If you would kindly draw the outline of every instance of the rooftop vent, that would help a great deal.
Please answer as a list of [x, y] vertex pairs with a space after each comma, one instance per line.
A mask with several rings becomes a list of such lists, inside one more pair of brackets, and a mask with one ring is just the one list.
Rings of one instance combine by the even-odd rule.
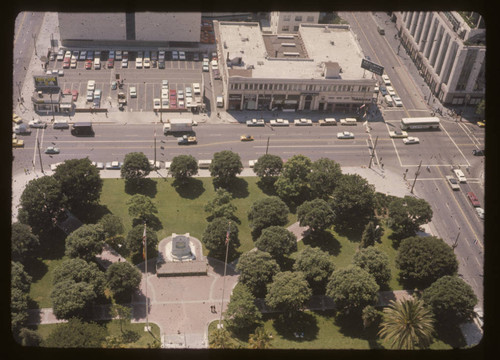
[[294, 36], [292, 35], [278, 35], [277, 38], [280, 39], [294, 39]]
[[286, 47], [296, 47], [296, 44], [294, 43], [281, 43], [281, 46]]
[[335, 45], [335, 42], [332, 40], [330, 40], [330, 44], [333, 45]]
[[283, 55], [286, 56], [300, 56], [300, 53], [298, 52], [283, 52]]

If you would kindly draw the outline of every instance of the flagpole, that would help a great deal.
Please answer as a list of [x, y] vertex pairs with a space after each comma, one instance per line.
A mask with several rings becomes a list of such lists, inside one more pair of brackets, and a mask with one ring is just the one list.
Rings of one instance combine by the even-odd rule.
[[221, 324], [223, 311], [224, 293], [225, 289], [225, 280], [227, 264], [228, 250], [229, 239], [230, 233], [230, 228], [231, 220], [228, 225], [228, 230], [226, 236], [226, 250], [224, 268], [223, 284], [222, 293], [220, 316], [218, 328], [220, 329], [221, 328]]
[[149, 309], [148, 302], [147, 287], [148, 289], [147, 278], [148, 280], [147, 260], [147, 247], [146, 226], [146, 222], [144, 222], [144, 233], [143, 237], [144, 247], [145, 269], [145, 287], [146, 307], [146, 326], [145, 331], [149, 331], [148, 310]]

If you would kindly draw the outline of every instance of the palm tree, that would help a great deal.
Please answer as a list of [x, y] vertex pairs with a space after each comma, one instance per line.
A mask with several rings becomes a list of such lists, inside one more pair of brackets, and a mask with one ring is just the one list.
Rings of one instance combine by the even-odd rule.
[[382, 338], [387, 338], [391, 344], [391, 347], [400, 349], [411, 350], [416, 347], [425, 348], [429, 346], [433, 338], [434, 326], [433, 328], [434, 320], [431, 311], [425, 307], [423, 301], [417, 299], [415, 300], [391, 301], [389, 307], [384, 309], [384, 317], [379, 334]]
[[209, 344], [210, 348], [217, 349], [223, 349], [232, 348], [233, 346], [229, 333], [226, 329], [222, 328], [218, 329], [216, 329], [212, 334]]
[[272, 339], [271, 335], [266, 333], [263, 327], [258, 327], [255, 332], [255, 333], [250, 335], [249, 339], [249, 343], [248, 347], [252, 349], [267, 349], [271, 347], [271, 343]]

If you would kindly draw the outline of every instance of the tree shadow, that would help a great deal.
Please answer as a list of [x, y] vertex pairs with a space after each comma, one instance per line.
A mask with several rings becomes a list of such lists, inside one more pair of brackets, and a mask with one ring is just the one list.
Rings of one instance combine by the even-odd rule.
[[245, 198], [249, 196], [248, 186], [248, 182], [245, 179], [237, 177], [238, 178], [233, 179], [229, 185], [226, 189], [230, 192], [234, 199], [235, 198]]
[[130, 195], [141, 194], [153, 198], [157, 195], [157, 183], [155, 180], [148, 178], [142, 178], [144, 179], [139, 179], [135, 181], [125, 181], [125, 192]]
[[72, 209], [75, 216], [79, 219], [84, 223], [89, 223], [94, 224], [98, 222], [104, 215], [111, 213], [111, 212], [106, 205], [96, 204], [90, 204], [86, 206], [78, 209]]
[[[147, 225], [156, 231], [157, 231], [163, 228], [163, 226], [159, 218], [155, 215], [152, 214], [148, 216], [146, 221]], [[140, 218], [135, 218], [134, 217], [132, 226], [135, 227], [135, 226], [144, 224], [144, 220]]]
[[202, 195], [205, 190], [202, 181], [198, 179], [188, 178], [184, 184], [176, 180], [173, 181], [172, 185], [180, 196], [183, 198], [191, 199], [195, 199]]
[[340, 243], [331, 232], [327, 231], [323, 231], [319, 232], [313, 233], [308, 233], [302, 240], [303, 243], [312, 247], [318, 247], [323, 251], [327, 252], [331, 255], [335, 256], [339, 255], [341, 247]]
[[335, 226], [335, 230], [339, 235], [347, 237], [348, 241], [356, 242], [360, 242], [362, 234], [366, 225], [367, 224], [358, 224], [358, 225], [354, 227], [340, 226]]
[[42, 258], [34, 258], [29, 261], [26, 261], [24, 265], [25, 270], [32, 278], [32, 282], [35, 282], [41, 279], [46, 274], [48, 270], [48, 266], [40, 259]]
[[277, 196], [276, 191], [274, 184], [277, 179], [278, 178], [261, 178], [256, 184], [263, 193], [269, 196]]
[[311, 313], [302, 311], [298, 311], [290, 317], [284, 314], [279, 314], [274, 321], [273, 325], [278, 334], [287, 340], [291, 340], [299, 342], [316, 340], [319, 330], [316, 318]]
[[295, 262], [295, 260], [294, 259], [287, 256], [284, 256], [276, 260], [278, 263], [282, 272], [287, 271], [293, 271], [293, 266]]
[[458, 325], [454, 324], [446, 323], [441, 323], [437, 322], [435, 328], [436, 334], [436, 338], [451, 346], [454, 349], [467, 347], [461, 331]]
[[54, 228], [46, 232], [41, 233], [39, 236], [40, 245], [36, 254], [43, 259], [48, 260], [60, 259], [64, 256], [65, 248], [65, 243], [66, 235], [63, 231], [58, 228]]

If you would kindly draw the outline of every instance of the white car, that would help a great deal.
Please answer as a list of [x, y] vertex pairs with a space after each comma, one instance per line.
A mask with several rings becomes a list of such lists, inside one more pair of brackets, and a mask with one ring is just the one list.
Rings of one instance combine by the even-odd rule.
[[168, 83], [168, 80], [162, 80], [162, 89], [167, 89], [167, 91], [169, 87]]
[[132, 86], [132, 88], [131, 86], [129, 90], [130, 96], [130, 97], [134, 98], [138, 96], [137, 95], [136, 87]]
[[96, 162], [95, 164], [96, 168], [100, 170], [104, 169], [104, 163], [102, 162]]
[[324, 119], [320, 119], [319, 121], [319, 125], [322, 126], [333, 126], [337, 125], [337, 122], [335, 118], [326, 118]]
[[192, 97], [192, 91], [191, 87], [186, 87], [185, 90], [185, 94], [186, 98], [188, 97]]
[[386, 88], [389, 95], [394, 96], [396, 96], [396, 93], [392, 86], [387, 86]]
[[183, 100], [184, 98], [184, 91], [182, 90], [178, 90], [177, 92], [177, 96], [178, 100]]
[[137, 69], [142, 68], [142, 58], [137, 58], [136, 61], [136, 67]]
[[177, 60], [179, 59], [178, 52], [174, 50], [173, 52], [172, 50], [172, 60]]
[[88, 90], [87, 93], [86, 100], [89, 102], [93, 101], [94, 97], [94, 92], [92, 90]]
[[94, 99], [101, 99], [101, 97], [102, 91], [100, 89], [96, 89], [94, 93]]
[[484, 314], [482, 308], [478, 306], [477, 305], [474, 309], [475, 317], [475, 321], [477, 321], [478, 325], [481, 327], [485, 326], [484, 325]]
[[467, 181], [467, 180], [462, 170], [458, 169], [454, 169], [453, 171], [458, 179], [460, 183], [466, 183]]
[[80, 52], [79, 60], [83, 61], [84, 59], [85, 61], [86, 57], [87, 52], [88, 51], [84, 50]]
[[59, 49], [57, 56], [57, 61], [62, 61], [64, 58], [64, 51], [63, 49]]
[[294, 125], [297, 126], [312, 126], [312, 120], [310, 119], [300, 118], [302, 119], [295, 119], [294, 121]]
[[404, 139], [403, 138], [403, 143], [406, 144], [415, 144], [419, 143], [419, 138], [417, 137], [408, 137]]
[[34, 128], [46, 128], [47, 126], [47, 124], [43, 122], [39, 119], [35, 119], [29, 122], [29, 127]]
[[251, 126], [255, 127], [260, 126], [265, 126], [265, 122], [264, 119], [254, 119], [250, 120], [247, 120], [246, 123], [247, 126]]
[[122, 60], [122, 51], [120, 50], [116, 50], [115, 59], [119, 61], [120, 60]]
[[345, 132], [341, 132], [337, 133], [337, 138], [340, 139], [354, 139], [354, 134], [352, 132], [344, 131]]
[[254, 167], [257, 162], [257, 160], [249, 160], [249, 167], [252, 168]]
[[485, 213], [484, 209], [480, 207], [477, 207], [475, 208], [478, 215], [480, 219], [484, 219], [484, 215]]
[[156, 161], [156, 162], [155, 164], [154, 160], [149, 160], [149, 163], [154, 170], [162, 168], [161, 167], [161, 165], [160, 161]]
[[207, 63], [203, 63], [202, 67], [202, 71], [205, 72], [209, 72], [209, 68], [208, 61]]
[[270, 125], [273, 126], [289, 126], [289, 121], [285, 119], [274, 119], [270, 121]]
[[169, 97], [169, 91], [167, 87], [167, 89], [163, 88], [162, 87], [161, 94], [161, 98], [164, 99], [168, 99]]
[[153, 108], [156, 110], [161, 108], [161, 100], [159, 98], [155, 98], [153, 101]]
[[179, 54], [179, 60], [186, 60], [185, 52], [184, 51], [180, 51]]
[[177, 104], [177, 107], [180, 108], [184, 108], [184, 100], [179, 100]]
[[389, 131], [389, 134], [391, 138], [404, 138], [408, 137], [408, 133], [405, 131]]
[[160, 61], [165, 60], [165, 51], [161, 50], [160, 52], [159, 50], [158, 56], [158, 60]]
[[449, 184], [453, 191], [454, 190], [460, 190], [460, 187], [458, 182], [456, 178], [450, 175], [447, 175], [446, 178]]
[[150, 68], [151, 64], [150, 58], [144, 58], [143, 64], [144, 68]]
[[128, 68], [128, 59], [122, 59], [122, 68]]
[[169, 107], [169, 99], [167, 98], [162, 98], [161, 101], [161, 107], [164, 109], [168, 109]]
[[391, 85], [390, 79], [387, 75], [383, 74], [385, 75], [382, 75], [382, 79], [385, 85]]
[[403, 105], [403, 104], [400, 97], [398, 96], [393, 96], [393, 101], [395, 106], [398, 107], [402, 107]]
[[87, 90], [89, 91], [93, 91], [95, 88], [95, 81], [93, 80], [89, 80], [87, 86]]

